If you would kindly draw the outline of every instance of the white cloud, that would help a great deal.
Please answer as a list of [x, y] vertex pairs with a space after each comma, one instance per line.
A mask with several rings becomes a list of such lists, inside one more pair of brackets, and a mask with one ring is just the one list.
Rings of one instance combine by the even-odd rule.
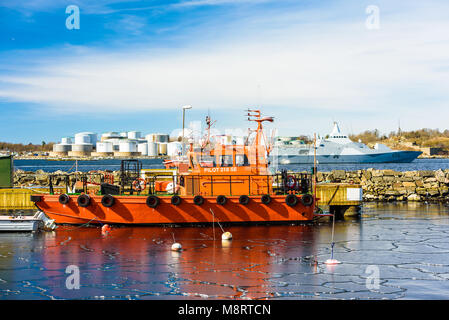
[[[370, 31], [365, 28], [365, 9], [361, 5], [359, 15], [342, 21], [336, 12], [322, 15], [320, 9], [304, 11], [252, 17], [223, 26], [208, 29], [209, 35], [219, 34], [221, 39], [208, 39], [181, 48], [165, 49], [140, 49], [137, 53], [132, 49], [118, 53], [106, 53], [88, 50], [78, 57], [72, 54], [58, 62], [41, 64], [37, 69], [0, 78], [5, 84], [0, 91], [0, 97], [8, 100], [39, 103], [61, 113], [98, 112], [117, 112], [174, 108], [187, 104], [194, 105], [196, 109], [219, 108], [241, 108], [259, 103], [265, 106], [279, 106], [296, 110], [319, 109], [328, 114], [369, 112], [383, 114], [382, 121], [390, 120], [396, 124], [398, 115], [413, 112], [421, 114], [423, 107], [434, 112], [446, 106], [449, 97], [448, 66], [449, 44], [446, 40], [449, 23], [446, 18], [431, 10], [381, 7], [381, 30]], [[202, 29], [190, 36], [202, 34]], [[355, 131], [364, 127], [354, 126]]]

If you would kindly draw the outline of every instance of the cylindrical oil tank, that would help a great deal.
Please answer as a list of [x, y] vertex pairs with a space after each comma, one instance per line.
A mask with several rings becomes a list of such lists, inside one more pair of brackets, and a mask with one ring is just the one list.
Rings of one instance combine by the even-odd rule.
[[137, 131], [132, 131], [128, 132], [128, 138], [131, 139], [139, 139], [141, 136], [141, 132]]
[[61, 144], [67, 144], [65, 145], [70, 144], [68, 145], [72, 144], [72, 139], [69, 137], [63, 137], [61, 140]]
[[153, 142], [168, 143], [169, 141], [169, 136], [168, 134], [156, 133], [152, 133], [154, 134], [149, 134], [145, 137], [148, 142]]
[[137, 142], [128, 140], [124, 140], [119, 143], [119, 151], [122, 152], [137, 152]]
[[158, 143], [156, 142], [148, 142], [148, 156], [158, 156], [159, 150]]
[[56, 152], [67, 152], [71, 151], [72, 147], [72, 145], [68, 144], [56, 144], [54, 145], [53, 146], [53, 151]]
[[167, 155], [170, 156], [177, 156], [182, 153], [182, 143], [180, 142], [171, 142], [167, 144]]
[[162, 155], [167, 155], [167, 143], [159, 143], [159, 154]]
[[90, 132], [88, 133], [90, 137], [90, 143], [94, 146], [96, 146], [97, 140], [97, 134], [95, 133]]
[[83, 133], [79, 133], [75, 134], [75, 139], [74, 143], [78, 145], [86, 144], [90, 144], [91, 142], [91, 137], [88, 133], [82, 132]]
[[103, 133], [101, 137], [101, 141], [108, 140], [106, 139], [120, 138], [120, 134], [117, 132], [105, 132], [107, 133]]
[[128, 136], [128, 133], [126, 132], [121, 132], [120, 135], [120, 137], [125, 138], [129, 137]]
[[84, 144], [74, 144], [70, 146], [72, 147], [71, 151], [87, 152], [91, 152], [93, 148], [93, 145], [91, 144], [86, 143]]
[[97, 139], [97, 134], [92, 132], [80, 132], [82, 133], [77, 133], [75, 136], [75, 144], [82, 144], [89, 143], [93, 145], [96, 145]]
[[137, 151], [141, 153], [141, 155], [146, 156], [148, 155], [148, 143], [141, 143], [137, 145]]
[[114, 151], [112, 142], [97, 142], [96, 147], [96, 152], [103, 153], [110, 153]]

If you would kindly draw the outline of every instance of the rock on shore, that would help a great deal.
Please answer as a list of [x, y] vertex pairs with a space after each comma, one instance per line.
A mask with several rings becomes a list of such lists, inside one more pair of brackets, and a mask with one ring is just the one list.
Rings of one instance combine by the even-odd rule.
[[349, 171], [341, 170], [335, 170], [331, 172], [318, 172], [317, 178], [319, 182], [336, 182], [360, 184], [363, 189], [363, 194], [364, 200], [371, 201], [414, 201], [437, 200], [449, 200], [449, 170], [425, 171], [410, 171], [402, 172], [391, 170], [380, 170], [368, 169], [366, 170]]

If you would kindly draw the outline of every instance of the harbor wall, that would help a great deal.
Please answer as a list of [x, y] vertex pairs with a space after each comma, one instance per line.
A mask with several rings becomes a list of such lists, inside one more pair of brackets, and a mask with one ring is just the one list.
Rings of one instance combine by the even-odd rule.
[[391, 170], [382, 170], [369, 169], [355, 171], [335, 170], [328, 172], [318, 172], [317, 177], [318, 182], [348, 183], [359, 184], [363, 190], [363, 201], [445, 201], [449, 200], [449, 170], [441, 170], [432, 171], [428, 170], [416, 171], [407, 171], [403, 172]]
[[[335, 170], [328, 172], [318, 172], [317, 179], [319, 183], [339, 183], [360, 185], [363, 190], [363, 201], [427, 201], [431, 200], [440, 201], [449, 201], [449, 170], [423, 171], [410, 171], [402, 172], [391, 170], [380, 170], [368, 169], [355, 171]], [[39, 170], [34, 173], [19, 170], [14, 173], [14, 187], [48, 186], [48, 173]], [[111, 172], [117, 181], [119, 177], [119, 171]], [[55, 186], [64, 184], [61, 178], [60, 181], [55, 181]], [[58, 173], [64, 173], [60, 171]]]

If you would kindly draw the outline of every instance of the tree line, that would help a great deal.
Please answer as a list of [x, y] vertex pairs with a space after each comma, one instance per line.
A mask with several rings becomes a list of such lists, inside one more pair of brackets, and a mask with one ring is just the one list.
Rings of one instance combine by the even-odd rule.
[[2, 151], [17, 152], [29, 152], [46, 151], [44, 152], [52, 151], [54, 143], [53, 142], [47, 143], [43, 140], [41, 144], [34, 144], [30, 143], [28, 144], [16, 143], [0, 142], [0, 150]]

